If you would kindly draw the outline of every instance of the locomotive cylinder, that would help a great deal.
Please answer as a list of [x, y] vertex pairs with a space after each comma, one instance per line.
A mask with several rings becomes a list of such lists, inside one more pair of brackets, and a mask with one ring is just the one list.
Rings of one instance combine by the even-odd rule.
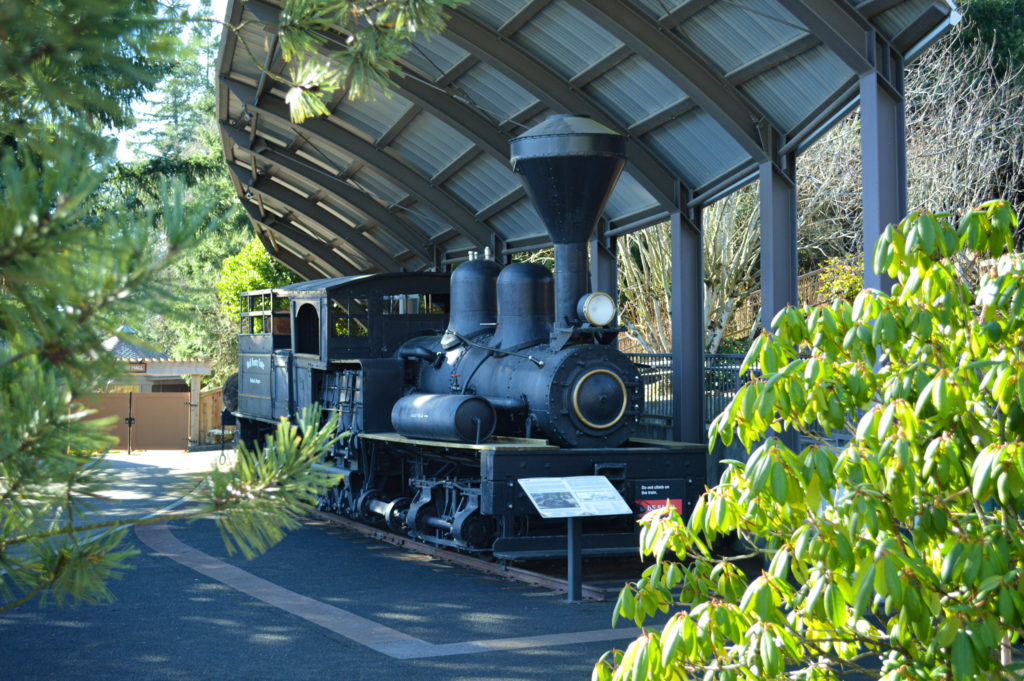
[[391, 416], [394, 429], [403, 436], [415, 439], [432, 439], [472, 443], [480, 443], [490, 438], [494, 431], [496, 420], [495, 408], [484, 398], [474, 395], [413, 393], [398, 400], [393, 407]]

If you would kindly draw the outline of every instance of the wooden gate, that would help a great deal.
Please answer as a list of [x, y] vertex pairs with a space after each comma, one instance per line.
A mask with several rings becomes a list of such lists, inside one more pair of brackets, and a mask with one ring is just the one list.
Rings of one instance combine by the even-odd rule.
[[112, 416], [117, 420], [109, 429], [110, 434], [118, 438], [119, 442], [114, 448], [128, 449], [128, 427], [124, 420], [129, 416], [129, 395], [131, 395], [131, 416], [135, 419], [131, 432], [131, 449], [186, 449], [188, 445], [189, 416], [188, 393], [134, 393], [94, 394], [82, 401], [97, 412], [94, 417]]

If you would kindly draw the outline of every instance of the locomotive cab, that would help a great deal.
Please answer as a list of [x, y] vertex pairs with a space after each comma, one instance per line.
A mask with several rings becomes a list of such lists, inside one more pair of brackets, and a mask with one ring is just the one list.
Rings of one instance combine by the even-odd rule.
[[[271, 290], [250, 291], [242, 294], [242, 327], [239, 339], [239, 396], [236, 414], [241, 420], [240, 435], [252, 445], [281, 417], [287, 417], [315, 401], [328, 410], [339, 408], [345, 369], [358, 373], [359, 383], [377, 376], [368, 392], [385, 392], [373, 409], [359, 409], [357, 422], [350, 416], [344, 427], [380, 431], [391, 430], [389, 402], [398, 398], [404, 363], [393, 356], [400, 344], [418, 336], [436, 334], [447, 325], [449, 306], [448, 276], [438, 273], [388, 273], [301, 282]], [[362, 423], [362, 414], [366, 413], [372, 422]]]

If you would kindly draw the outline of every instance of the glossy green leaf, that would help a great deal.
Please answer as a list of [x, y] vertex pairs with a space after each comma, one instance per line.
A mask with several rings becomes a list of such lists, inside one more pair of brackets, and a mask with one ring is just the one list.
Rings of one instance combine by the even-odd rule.
[[954, 681], [967, 681], [972, 679], [975, 673], [976, 666], [974, 654], [968, 634], [961, 630], [956, 633], [953, 640], [951, 651], [951, 666]]

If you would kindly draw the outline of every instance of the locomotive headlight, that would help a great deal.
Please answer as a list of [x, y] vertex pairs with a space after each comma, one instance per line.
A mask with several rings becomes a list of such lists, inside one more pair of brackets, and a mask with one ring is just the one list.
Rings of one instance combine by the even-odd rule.
[[578, 316], [594, 326], [607, 326], [615, 320], [616, 314], [616, 304], [610, 295], [603, 292], [595, 292], [583, 296], [578, 303], [577, 310]]

